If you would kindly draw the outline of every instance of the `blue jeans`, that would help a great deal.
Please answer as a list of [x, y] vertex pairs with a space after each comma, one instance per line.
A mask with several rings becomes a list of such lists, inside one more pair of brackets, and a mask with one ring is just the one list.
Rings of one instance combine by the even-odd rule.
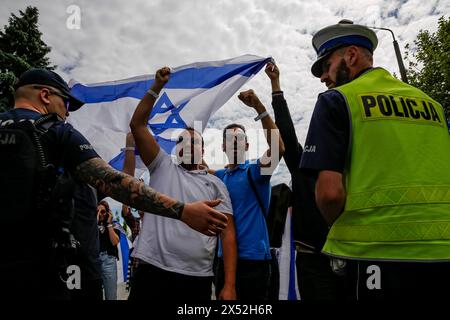
[[117, 258], [113, 256], [109, 256], [107, 252], [101, 252], [100, 255], [101, 266], [103, 287], [105, 294], [105, 300], [117, 300]]

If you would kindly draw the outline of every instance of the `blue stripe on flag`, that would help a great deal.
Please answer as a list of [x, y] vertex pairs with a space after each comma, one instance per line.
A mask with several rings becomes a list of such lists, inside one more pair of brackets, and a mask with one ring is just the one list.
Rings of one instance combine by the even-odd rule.
[[120, 232], [120, 238], [121, 254], [122, 256], [120, 258], [122, 262], [123, 277], [124, 277], [123, 281], [126, 282], [128, 277], [128, 269], [129, 251], [129, 246], [128, 242], [127, 237], [124, 233]]
[[109, 161], [109, 164], [115, 169], [119, 171], [122, 171], [123, 169], [125, 157], [125, 152], [123, 151], [121, 151], [118, 155]]
[[[235, 64], [231, 64], [220, 66], [211, 66], [196, 68], [187, 68], [173, 73], [165, 87], [167, 89], [184, 89], [211, 88], [216, 86], [233, 76], [238, 75], [249, 77], [257, 73], [271, 58], [268, 58], [264, 60], [249, 63]], [[144, 80], [118, 84], [113, 84], [94, 86], [87, 86], [77, 83], [72, 87], [71, 92], [73, 95], [86, 103], [96, 103], [113, 101], [120, 98], [129, 97], [141, 99], [153, 82], [153, 78], [148, 80]]]
[[163, 138], [159, 136], [155, 136], [156, 140], [161, 148], [167, 153], [171, 155], [172, 151], [176, 144], [176, 142], [168, 139]]

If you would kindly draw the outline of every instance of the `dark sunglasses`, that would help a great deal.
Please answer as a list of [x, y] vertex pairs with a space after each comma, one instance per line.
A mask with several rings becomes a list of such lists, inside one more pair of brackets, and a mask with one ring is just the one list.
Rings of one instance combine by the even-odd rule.
[[61, 93], [53, 90], [50, 88], [43, 86], [34, 86], [35, 89], [47, 89], [51, 95], [52, 94], [53, 94], [58, 96], [62, 98], [64, 103], [66, 107], [67, 112], [68, 111], [70, 106], [70, 99], [68, 96]]
[[106, 210], [105, 209], [101, 209], [96, 212], [100, 212], [102, 214], [106, 213]]

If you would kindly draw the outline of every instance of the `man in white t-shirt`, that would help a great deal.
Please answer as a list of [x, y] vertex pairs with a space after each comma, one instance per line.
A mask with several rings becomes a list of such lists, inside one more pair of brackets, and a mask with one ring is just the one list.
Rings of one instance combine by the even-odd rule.
[[157, 71], [151, 88], [138, 104], [130, 124], [133, 135], [142, 160], [150, 171], [150, 186], [161, 192], [186, 202], [197, 200], [210, 200], [213, 206], [215, 200], [221, 200], [215, 209], [227, 215], [229, 225], [223, 230], [218, 227], [211, 227], [208, 236], [193, 230], [176, 220], [145, 214], [140, 235], [132, 256], [140, 260], [131, 285], [130, 299], [175, 300], [210, 300], [213, 274], [212, 268], [217, 240], [216, 234], [220, 234], [222, 242], [225, 272], [225, 283], [219, 294], [219, 299], [230, 300], [236, 299], [235, 282], [237, 254], [235, 230], [233, 221], [231, 201], [226, 187], [221, 180], [207, 172], [207, 168], [202, 165], [204, 138], [192, 128], [188, 128], [181, 134], [177, 144], [178, 164], [169, 155], [163, 151], [147, 128], [148, 119], [159, 93], [169, 79], [170, 69], [165, 67]]

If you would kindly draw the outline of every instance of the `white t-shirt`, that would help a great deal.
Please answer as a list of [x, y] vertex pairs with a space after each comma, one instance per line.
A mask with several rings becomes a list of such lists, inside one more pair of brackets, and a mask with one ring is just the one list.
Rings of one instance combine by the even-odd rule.
[[[132, 256], [157, 267], [165, 270], [191, 276], [213, 276], [212, 267], [217, 238], [206, 236], [192, 229], [181, 221], [152, 214], [145, 213], [141, 230]], [[232, 214], [232, 207], [230, 198], [226, 187], [220, 179], [204, 170], [189, 171], [173, 162], [171, 157], [161, 149], [154, 160], [148, 167], [150, 174], [150, 186], [159, 192], [186, 203], [202, 200], [222, 199], [221, 203], [215, 209], [223, 213]]]

